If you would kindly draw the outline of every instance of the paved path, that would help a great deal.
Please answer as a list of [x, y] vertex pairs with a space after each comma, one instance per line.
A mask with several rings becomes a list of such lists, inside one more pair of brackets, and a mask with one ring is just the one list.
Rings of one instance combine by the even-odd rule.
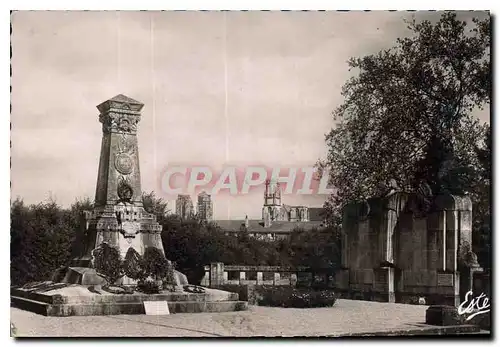
[[425, 311], [428, 306], [382, 303], [340, 299], [333, 307], [308, 309], [278, 308], [250, 306], [248, 311], [217, 313], [177, 314], [166, 316], [127, 315], [101, 316], [47, 317], [11, 307], [11, 320], [16, 327], [18, 336], [65, 336], [78, 337], [125, 336], [178, 337], [185, 336], [212, 337], [228, 336], [232, 337], [259, 336], [319, 336], [382, 332], [422, 327], [425, 320]]

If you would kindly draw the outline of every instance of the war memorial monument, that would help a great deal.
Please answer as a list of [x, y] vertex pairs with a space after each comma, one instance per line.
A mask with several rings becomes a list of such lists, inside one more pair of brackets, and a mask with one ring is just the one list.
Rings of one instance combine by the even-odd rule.
[[[247, 302], [238, 300], [238, 294], [214, 289], [203, 288], [189, 285], [186, 276], [174, 270], [175, 290], [169, 291], [164, 290], [158, 294], [145, 294], [134, 291], [119, 293], [112, 293], [102, 290], [105, 279], [99, 275], [94, 266], [93, 251], [105, 244], [119, 251], [121, 258], [125, 258], [128, 251], [132, 249], [142, 256], [148, 247], [159, 249], [164, 257], [164, 252], [161, 236], [162, 227], [156, 220], [156, 216], [145, 211], [142, 202], [142, 196], [137, 134], [137, 126], [141, 117], [142, 103], [120, 94], [98, 105], [99, 115], [103, 133], [94, 208], [85, 215], [85, 226], [75, 243], [74, 252], [75, 257], [69, 267], [56, 269], [51, 281], [11, 289], [11, 299], [14, 306], [49, 316], [95, 315], [122, 314], [145, 314], [144, 302], [167, 302], [169, 312], [215, 312], [243, 310], [247, 308]], [[135, 281], [124, 275], [115, 283], [123, 288], [135, 287]]]

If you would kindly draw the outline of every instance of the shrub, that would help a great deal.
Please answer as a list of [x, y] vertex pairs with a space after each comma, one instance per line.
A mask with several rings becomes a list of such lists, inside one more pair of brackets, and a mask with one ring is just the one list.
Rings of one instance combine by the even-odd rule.
[[93, 265], [98, 275], [104, 278], [107, 283], [107, 287], [113, 285], [119, 278], [123, 276], [122, 262], [120, 254], [118, 250], [107, 243], [103, 243], [92, 251], [93, 261]]
[[11, 227], [10, 234], [11, 243], [10, 247], [11, 255], [11, 284], [16, 286], [35, 281], [43, 281], [51, 278], [54, 271], [60, 267], [68, 265], [71, 258], [71, 248], [76, 236], [78, 222], [77, 211], [82, 205], [78, 202], [71, 206], [70, 210], [62, 208], [53, 201], [46, 202], [28, 206], [23, 203], [22, 199], [18, 198], [11, 205]]
[[137, 286], [137, 290], [146, 294], [157, 294], [161, 291], [158, 285], [155, 281], [147, 280], [145, 281], [140, 281]]
[[297, 288], [286, 286], [267, 287], [263, 286], [258, 289], [258, 294], [257, 305], [263, 306], [305, 308], [322, 307], [329, 307], [333, 306], [336, 300], [336, 296], [334, 292], [330, 290], [316, 290]]

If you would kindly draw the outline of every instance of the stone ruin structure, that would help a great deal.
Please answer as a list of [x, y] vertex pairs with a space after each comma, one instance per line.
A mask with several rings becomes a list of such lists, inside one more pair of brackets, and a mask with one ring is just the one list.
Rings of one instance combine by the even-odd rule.
[[[92, 252], [96, 247], [105, 242], [119, 250], [123, 258], [131, 247], [143, 256], [146, 247], [154, 247], [159, 249], [164, 253], [161, 237], [162, 226], [157, 222], [155, 216], [147, 212], [143, 209], [137, 134], [137, 126], [141, 116], [142, 103], [120, 94], [111, 99], [104, 102], [97, 106], [100, 113], [99, 120], [102, 124], [102, 140], [94, 208], [85, 215], [85, 229], [79, 234], [74, 251], [74, 258], [69, 268], [64, 274], [56, 273], [59, 282], [86, 284], [99, 284], [102, 280], [92, 268]], [[180, 274], [182, 284], [188, 284], [184, 276], [176, 271], [176, 279]], [[124, 284], [132, 281], [125, 277]]]
[[392, 192], [386, 196], [348, 205], [344, 210], [342, 232], [342, 267], [336, 275], [336, 286], [342, 297], [377, 301], [410, 303], [416, 299], [425, 301], [427, 305], [444, 304], [458, 306], [467, 291], [471, 289], [474, 274], [482, 271], [471, 248], [472, 240], [472, 206], [470, 198], [450, 195], [432, 196], [429, 186], [425, 184], [415, 193]]

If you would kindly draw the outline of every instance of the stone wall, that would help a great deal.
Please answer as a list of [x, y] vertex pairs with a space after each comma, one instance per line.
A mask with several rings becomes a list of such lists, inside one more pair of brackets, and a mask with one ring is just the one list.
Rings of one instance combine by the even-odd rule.
[[393, 193], [387, 197], [374, 199], [360, 203], [348, 205], [344, 211], [342, 242], [342, 268], [337, 275], [337, 288], [344, 297], [377, 301], [400, 302], [410, 302], [416, 298], [424, 297], [427, 304], [446, 304], [459, 305], [460, 299], [472, 284], [469, 278], [471, 269], [461, 266], [459, 249], [472, 242], [472, 211], [470, 198], [446, 195], [428, 198], [428, 208], [420, 201], [425, 198], [404, 193]]

